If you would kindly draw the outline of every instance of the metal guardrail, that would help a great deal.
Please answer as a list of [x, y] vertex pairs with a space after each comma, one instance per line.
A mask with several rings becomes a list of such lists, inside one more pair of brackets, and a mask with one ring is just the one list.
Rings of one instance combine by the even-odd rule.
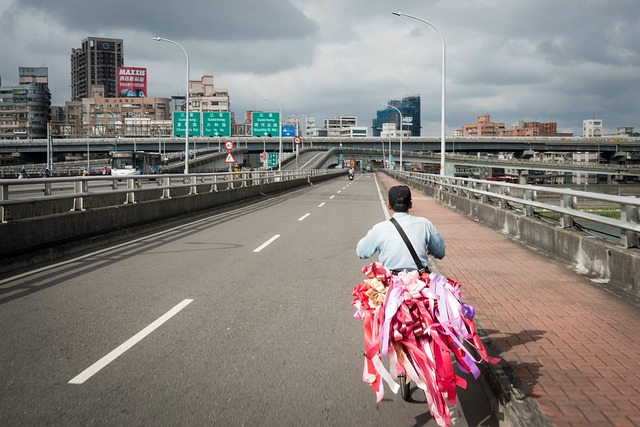
[[[93, 198], [105, 198], [105, 195], [124, 194], [124, 203], [135, 203], [139, 193], [160, 194], [159, 199], [170, 198], [174, 191], [187, 188], [187, 194], [197, 194], [205, 192], [215, 192], [232, 189], [302, 179], [310, 180], [314, 177], [345, 172], [340, 170], [305, 169], [303, 170], [291, 170], [271, 171], [261, 170], [215, 173], [199, 173], [184, 175], [172, 174], [117, 176], [96, 176], [57, 178], [13, 179], [0, 180], [0, 218], [3, 223], [11, 221], [9, 214], [10, 208], [22, 205], [29, 205], [53, 201], [69, 201], [69, 211], [85, 211]], [[58, 191], [51, 190], [58, 187]]]
[[[554, 170], [566, 170], [594, 174], [602, 174], [614, 176], [624, 174], [640, 177], [640, 164], [613, 164], [589, 162], [582, 162], [569, 160], [560, 162], [536, 158], [522, 159], [516, 158], [502, 159], [495, 157], [461, 154], [446, 152], [446, 163], [484, 167], [521, 169]], [[417, 159], [429, 159], [436, 163], [440, 163], [440, 152], [422, 152], [403, 150], [404, 159], [412, 158]], [[380, 154], [382, 150], [378, 149], [345, 146], [338, 150], [347, 153], [363, 153]], [[391, 152], [397, 162], [400, 153], [399, 149], [393, 148]], [[316, 149], [330, 149], [327, 147], [316, 146]]]
[[[554, 213], [557, 218], [556, 222], [559, 227], [566, 228], [576, 227], [583, 229], [580, 225], [580, 220], [591, 222], [617, 232], [617, 243], [626, 248], [640, 247], [640, 198], [633, 196], [620, 196], [569, 189], [516, 184], [459, 177], [451, 177], [431, 174], [399, 171], [387, 171], [391, 176], [400, 177], [409, 182], [438, 188], [442, 191], [454, 193], [505, 209], [516, 210], [527, 216], [541, 216], [540, 212]], [[587, 212], [578, 208], [578, 200], [603, 204], [616, 207], [620, 215], [619, 219]], [[556, 200], [557, 204], [549, 203]]]
[[[60, 177], [77, 176], [82, 175], [82, 171], [87, 171], [89, 175], [102, 175], [104, 167], [111, 168], [111, 161], [110, 157], [86, 160], [75, 160], [56, 162], [53, 170], [50, 171], [52, 177]], [[32, 178], [43, 177], [44, 171], [49, 166], [45, 163], [31, 163], [29, 164], [24, 164], [4, 166], [0, 166], [0, 179], [4, 179], [19, 178], [23, 169], [27, 176], [22, 178]], [[165, 173], [172, 173], [173, 170], [179, 170], [180, 174], [184, 168], [184, 152], [171, 152], [162, 154], [168, 163], [163, 163], [163, 168], [165, 168]], [[226, 154], [226, 151], [221, 151], [214, 148], [201, 148], [195, 151], [196, 157], [190, 157], [191, 164], [196, 161], [200, 161], [204, 158], [210, 158]], [[233, 153], [243, 153], [247, 151], [246, 149], [236, 149]]]

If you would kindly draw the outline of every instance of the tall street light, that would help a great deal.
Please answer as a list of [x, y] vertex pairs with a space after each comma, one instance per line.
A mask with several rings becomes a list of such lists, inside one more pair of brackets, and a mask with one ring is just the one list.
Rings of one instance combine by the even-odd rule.
[[380, 105], [386, 105], [386, 106], [395, 110], [398, 112], [400, 121], [400, 156], [399, 160], [400, 162], [400, 166], [399, 170], [402, 171], [403, 169], [403, 129], [402, 131], [403, 117], [401, 111], [393, 105], [383, 103]]
[[268, 98], [261, 98], [266, 101], [270, 101], [275, 103], [278, 105], [280, 114], [278, 126], [279, 138], [279, 147], [278, 166], [278, 170], [281, 170], [282, 154], [283, 147], [282, 138], [282, 131], [281, 127], [282, 117], [282, 108], [280, 104], [276, 101], [272, 99]]
[[403, 16], [420, 21], [430, 26], [438, 32], [442, 41], [442, 69], [441, 110], [441, 154], [440, 175], [444, 175], [445, 157], [445, 125], [446, 121], [445, 116], [445, 92], [446, 70], [446, 43], [443, 34], [431, 23], [421, 18], [400, 12], [391, 12], [397, 16]]
[[[189, 116], [189, 84], [190, 66], [189, 57], [186, 51], [183, 46], [176, 42], [165, 38], [158, 37], [154, 37], [153, 40], [158, 41], [162, 41], [170, 43], [175, 45], [181, 48], [185, 54], [186, 60], [186, 84], [185, 107], [185, 157], [184, 174], [189, 174], [189, 133], [190, 129]], [[194, 157], [195, 155], [195, 148], [194, 150]]]

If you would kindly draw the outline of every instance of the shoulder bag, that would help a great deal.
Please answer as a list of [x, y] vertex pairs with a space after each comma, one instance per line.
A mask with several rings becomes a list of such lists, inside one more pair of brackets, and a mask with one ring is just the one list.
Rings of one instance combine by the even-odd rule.
[[426, 274], [432, 273], [427, 266], [423, 266], [414, 248], [411, 243], [406, 234], [395, 218], [391, 217], [390, 220], [394, 225], [398, 231], [406, 245], [411, 254], [418, 269], [419, 274], [428, 273]]

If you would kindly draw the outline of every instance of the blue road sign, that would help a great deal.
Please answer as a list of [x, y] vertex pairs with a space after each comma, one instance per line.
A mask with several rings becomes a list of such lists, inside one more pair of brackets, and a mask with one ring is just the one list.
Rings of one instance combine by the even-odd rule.
[[295, 126], [288, 125], [286, 126], [282, 126], [282, 136], [285, 137], [291, 137], [295, 136]]

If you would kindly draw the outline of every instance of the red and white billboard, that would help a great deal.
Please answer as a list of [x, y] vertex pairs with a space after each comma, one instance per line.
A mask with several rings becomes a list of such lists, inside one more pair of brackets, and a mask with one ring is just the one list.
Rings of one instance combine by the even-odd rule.
[[119, 97], [147, 97], [147, 68], [129, 67], [117, 67], [117, 92]]

